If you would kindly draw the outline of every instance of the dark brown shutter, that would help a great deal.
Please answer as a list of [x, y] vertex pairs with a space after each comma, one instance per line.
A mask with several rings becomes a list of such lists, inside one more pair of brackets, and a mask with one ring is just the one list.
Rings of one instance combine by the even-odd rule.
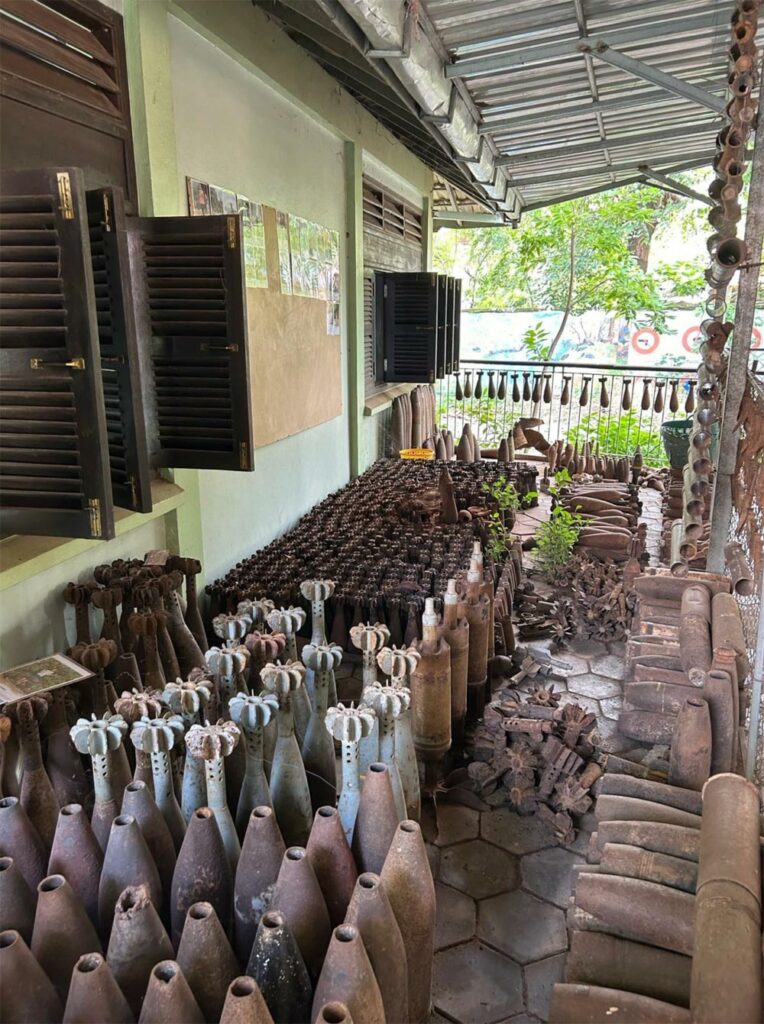
[[1, 532], [109, 539], [115, 535], [94, 297], [83, 181], [79, 170], [63, 168], [5, 173], [0, 176], [0, 498]]
[[89, 229], [109, 450], [110, 469], [114, 502], [120, 507], [142, 512], [151, 512], [150, 471], [143, 418], [143, 407], [133, 307], [133, 290], [130, 273], [123, 194], [121, 190], [109, 188], [87, 191]]
[[383, 282], [381, 302], [383, 306], [384, 352], [384, 378], [386, 382], [434, 383], [436, 372], [438, 297], [438, 275], [429, 273], [392, 273], [379, 275]]
[[443, 379], [446, 373], [447, 355], [451, 323], [450, 319], [448, 279], [446, 275], [438, 275], [438, 309], [437, 332], [436, 373], [437, 379]]
[[453, 284], [452, 338], [452, 349], [453, 355], [451, 372], [455, 373], [459, 371], [460, 365], [460, 340], [461, 318], [461, 302], [462, 282], [460, 278], [452, 278]]
[[247, 350], [247, 327], [244, 270], [240, 215], [216, 215], [201, 217], [133, 218], [128, 220], [128, 238], [136, 297], [136, 316], [141, 359], [147, 367], [150, 380], [146, 432], [154, 466], [235, 470], [253, 470], [253, 452]]

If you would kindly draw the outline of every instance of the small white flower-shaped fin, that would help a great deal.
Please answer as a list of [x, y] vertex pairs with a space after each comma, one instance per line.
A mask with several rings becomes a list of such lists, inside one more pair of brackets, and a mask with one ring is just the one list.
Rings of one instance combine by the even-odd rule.
[[246, 616], [251, 620], [251, 624], [250, 628], [259, 626], [267, 621], [267, 617], [274, 607], [273, 601], [265, 598], [260, 599], [246, 600], [238, 603], [237, 608], [237, 614]]
[[246, 652], [240, 647], [234, 650], [212, 647], [205, 653], [205, 659], [212, 672], [218, 676], [231, 677], [245, 670], [248, 663]]
[[240, 739], [240, 728], [233, 722], [220, 719], [216, 724], [196, 725], [191, 726], [186, 736], [186, 746], [192, 756], [206, 760], [215, 760], [230, 755]]
[[294, 635], [301, 629], [305, 622], [306, 618], [306, 613], [304, 608], [291, 606], [288, 608], [283, 608], [271, 610], [267, 617], [267, 622], [270, 628], [276, 633], [282, 633], [288, 637]]
[[219, 614], [213, 618], [212, 623], [213, 630], [216, 635], [222, 639], [229, 642], [242, 639], [246, 634], [251, 625], [251, 617], [244, 615], [233, 615]]
[[305, 666], [315, 671], [333, 671], [340, 665], [343, 655], [342, 649], [339, 645], [332, 643], [318, 645], [306, 644], [302, 649], [301, 656]]
[[271, 662], [280, 656], [286, 645], [286, 636], [282, 633], [264, 633], [256, 631], [247, 635], [244, 642], [251, 656]]
[[357, 648], [365, 652], [378, 650], [386, 645], [390, 639], [390, 633], [388, 627], [383, 623], [377, 622], [373, 624], [360, 624], [352, 627], [349, 632], [352, 643]]
[[92, 756], [99, 755], [104, 755], [110, 750], [114, 750], [118, 748], [127, 730], [127, 724], [121, 715], [115, 714], [99, 720], [93, 714], [90, 719], [80, 718], [70, 730], [70, 736], [75, 747], [80, 753]]
[[328, 709], [325, 722], [327, 729], [334, 738], [343, 743], [357, 743], [364, 737], [369, 735], [373, 729], [376, 716], [372, 709], [364, 706], [356, 707], [348, 707], [341, 703]]
[[279, 665], [271, 663], [263, 667], [260, 672], [260, 677], [265, 688], [272, 693], [282, 698], [303, 685], [305, 673], [305, 667], [298, 662], [290, 662], [285, 665]]
[[312, 601], [325, 601], [333, 595], [335, 588], [335, 583], [330, 580], [313, 579], [304, 581], [300, 585], [301, 594], [308, 600]]
[[278, 708], [278, 699], [275, 694], [268, 692], [261, 695], [247, 694], [240, 692], [229, 701], [229, 712], [233, 721], [245, 731], [251, 731], [268, 725]]
[[160, 716], [165, 709], [162, 696], [157, 690], [146, 690], [140, 691], [135, 689], [131, 691], [124, 691], [116, 700], [114, 706], [115, 712], [123, 717], [127, 723], [131, 724], [143, 717], [154, 718]]
[[195, 682], [189, 680], [185, 681], [180, 679], [166, 685], [162, 695], [163, 699], [174, 713], [191, 715], [199, 713], [211, 700], [213, 687], [210, 681], [206, 680]]
[[363, 703], [374, 710], [379, 717], [391, 715], [396, 718], [409, 707], [411, 700], [411, 692], [408, 688], [399, 686], [384, 686], [379, 683], [374, 683], [364, 689], [362, 697]]
[[184, 732], [184, 724], [181, 716], [172, 714], [153, 719], [143, 718], [133, 724], [130, 736], [135, 749], [147, 753], [167, 753], [178, 743]]
[[393, 646], [384, 648], [377, 653], [377, 663], [380, 670], [394, 681], [402, 679], [415, 671], [421, 656], [413, 646], [400, 648]]

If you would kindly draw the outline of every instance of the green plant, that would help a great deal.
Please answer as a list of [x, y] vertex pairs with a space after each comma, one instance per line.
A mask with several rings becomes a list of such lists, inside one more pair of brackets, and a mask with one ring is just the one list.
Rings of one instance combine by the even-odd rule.
[[515, 513], [520, 508], [520, 499], [513, 485], [502, 475], [491, 483], [484, 483], [482, 488], [489, 498], [493, 507], [489, 515], [487, 523], [488, 539], [487, 547], [489, 555], [494, 562], [499, 562], [503, 560], [509, 548], [511, 540], [511, 533], [507, 523], [507, 513], [512, 513], [512, 521]]
[[645, 414], [633, 409], [607, 418], [598, 413], [591, 413], [582, 417], [580, 423], [567, 431], [566, 440], [572, 444], [577, 444], [580, 452], [587, 440], [603, 455], [624, 455], [633, 456], [638, 445], [641, 450], [645, 465], [658, 469], [669, 464], [661, 439], [659, 423], [653, 424], [653, 429], [649, 429], [652, 417], [649, 413]]
[[572, 554], [573, 548], [585, 523], [585, 518], [577, 513], [572, 513], [558, 505], [553, 509], [549, 520], [541, 525], [536, 533], [536, 553], [538, 565], [544, 574], [549, 575], [566, 565]]
[[530, 359], [541, 362], [546, 361], [549, 357], [550, 350], [549, 333], [542, 323], [539, 322], [527, 328], [522, 337], [523, 344]]

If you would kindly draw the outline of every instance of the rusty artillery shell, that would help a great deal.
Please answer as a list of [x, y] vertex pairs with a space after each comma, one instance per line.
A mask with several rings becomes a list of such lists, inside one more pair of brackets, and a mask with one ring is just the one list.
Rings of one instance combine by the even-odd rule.
[[624, 699], [631, 705], [638, 709], [663, 715], [677, 716], [687, 700], [702, 694], [702, 690], [692, 686], [687, 681], [683, 684], [641, 680], [627, 683], [624, 688]]
[[604, 1021], [616, 1020], [623, 1024], [674, 1024], [691, 1021], [688, 1009], [642, 995], [610, 988], [586, 985], [556, 983], [553, 989], [549, 1018], [550, 1024], [600, 1024]]
[[747, 563], [743, 549], [739, 543], [734, 542], [725, 546], [724, 551], [725, 560], [730, 576], [734, 592], [740, 596], [749, 596], [753, 594], [755, 589], [753, 579]]
[[655, 770], [638, 762], [630, 761], [613, 754], [605, 754], [606, 758], [604, 768], [606, 773], [611, 773], [629, 775], [638, 778], [650, 778], [656, 775]]
[[711, 607], [710, 595], [705, 587], [693, 586], [687, 588], [682, 596], [681, 613], [681, 632], [680, 655], [683, 668], [688, 671], [694, 667], [707, 671], [711, 665], [711, 636], [710, 629]]
[[689, 1006], [690, 990], [691, 958], [684, 955], [592, 931], [577, 931], [572, 934], [565, 974], [566, 981], [582, 984], [593, 984], [625, 990], [685, 1007]]
[[618, 731], [625, 736], [643, 743], [664, 744], [670, 744], [675, 723], [675, 716], [644, 711], [625, 711], [620, 714], [618, 721]]
[[638, 847], [643, 850], [663, 854], [697, 863], [700, 849], [700, 834], [699, 829], [661, 822], [647, 821], [605, 820], [598, 823], [597, 832], [593, 834], [587, 856], [596, 864], [600, 862], [603, 849], [606, 844], [622, 844]]
[[648, 800], [619, 795], [603, 794], [598, 797], [596, 811], [599, 821], [626, 821], [663, 822], [669, 824], [680, 825], [699, 830], [701, 820], [700, 816], [674, 807]]
[[689, 674], [679, 670], [673, 670], [639, 662], [634, 665], [633, 674], [633, 680], [641, 682], [663, 682], [681, 685], [685, 686], [690, 679]]
[[577, 881], [575, 898], [577, 906], [598, 918], [607, 925], [614, 935], [688, 955], [692, 954], [693, 934], [694, 897], [685, 892], [652, 882], [620, 876], [593, 873], [580, 875]]
[[668, 886], [691, 894], [695, 893], [697, 881], [697, 865], [690, 861], [668, 855], [645, 850], [633, 845], [607, 843], [603, 848], [599, 868], [602, 873], [640, 879]]
[[679, 644], [667, 641], [660, 642], [656, 637], [649, 640], [638, 640], [630, 639], [627, 644], [627, 660], [630, 665], [637, 663], [677, 671], [682, 671]]
[[735, 765], [735, 743], [737, 732], [737, 717], [735, 711], [736, 702], [735, 685], [729, 673], [713, 669], [706, 674], [703, 691], [704, 697], [708, 704], [711, 722], [712, 741], [711, 760], [711, 774], [734, 770]]
[[468, 598], [466, 608], [466, 616], [469, 626], [468, 671], [468, 721], [475, 721], [482, 717], [485, 700], [485, 693], [488, 670], [489, 612], [490, 607], [488, 598], [480, 594], [480, 587], [482, 583], [482, 575], [472, 567], [468, 576]]
[[711, 719], [707, 701], [696, 697], [687, 699], [678, 714], [671, 745], [669, 779], [670, 785], [700, 791], [710, 774], [712, 746]]
[[459, 618], [458, 596], [456, 592], [455, 581], [449, 580], [448, 589], [444, 597], [442, 635], [450, 650], [451, 686], [451, 721], [452, 739], [455, 746], [463, 745], [467, 708], [468, 666], [469, 654], [469, 624], [466, 618]]
[[417, 755], [425, 761], [436, 762], [447, 752], [451, 745], [451, 652], [449, 646], [438, 633], [438, 618], [432, 598], [427, 598], [423, 617], [423, 639], [413, 645], [419, 650], [421, 657], [411, 677], [412, 732]]
[[720, 592], [729, 593], [730, 587], [729, 579], [721, 575], [703, 572], [702, 577], [696, 572], [690, 572], [686, 578], [679, 579], [666, 571], [655, 573], [646, 573], [640, 576], [635, 582], [634, 587], [640, 597], [644, 596], [651, 599], [664, 601], [668, 600], [680, 602], [685, 590], [692, 587], [701, 585], [707, 589], [711, 595]]
[[714, 651], [721, 646], [729, 646], [735, 650], [738, 681], [741, 685], [750, 670], [740, 610], [734, 597], [730, 594], [718, 594], [712, 600], [712, 642]]
[[694, 814], [701, 815], [702, 802], [700, 794], [695, 791], [646, 779], [636, 778], [626, 775], [606, 774], [595, 785], [594, 789], [597, 795], [603, 794], [630, 797], [654, 802]]
[[694, 1022], [703, 1023], [734, 1021], [738, 1024], [754, 1024], [762, 1019], [761, 924], [761, 868], [759, 834], [759, 799], [757, 789], [739, 775], [722, 774], [709, 779], [703, 790], [704, 813], [701, 831], [701, 849], [696, 902], [696, 929], [691, 988], [691, 1006]]

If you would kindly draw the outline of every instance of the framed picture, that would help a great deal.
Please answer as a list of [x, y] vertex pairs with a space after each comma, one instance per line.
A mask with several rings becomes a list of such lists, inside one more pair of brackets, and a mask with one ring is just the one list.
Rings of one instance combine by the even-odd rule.
[[194, 216], [206, 215], [211, 212], [210, 207], [210, 194], [208, 184], [193, 178], [187, 176], [186, 180], [189, 215]]
[[63, 654], [54, 654], [0, 673], [0, 704], [13, 703], [39, 693], [91, 678], [95, 674]]

